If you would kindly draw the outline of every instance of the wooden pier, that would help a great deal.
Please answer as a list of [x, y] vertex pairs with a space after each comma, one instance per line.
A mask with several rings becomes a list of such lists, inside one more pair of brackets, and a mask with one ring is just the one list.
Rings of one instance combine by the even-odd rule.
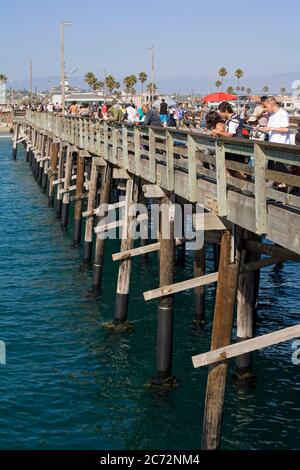
[[[130, 279], [133, 257], [158, 252], [160, 278], [159, 285], [143, 295], [146, 302], [159, 298], [157, 318], [157, 372], [148, 384], [154, 388], [159, 387], [167, 391], [178, 385], [172, 374], [173, 308], [175, 294], [186, 289], [195, 289], [195, 312], [191, 322], [195, 328], [202, 328], [205, 321], [205, 285], [216, 283], [216, 295], [211, 345], [211, 351], [193, 358], [194, 368], [209, 365], [201, 448], [214, 450], [220, 447], [222, 417], [229, 357], [236, 358], [235, 382], [241, 386], [252, 385], [256, 382], [252, 372], [251, 352], [261, 348], [300, 336], [300, 325], [289, 328], [260, 337], [254, 338], [255, 313], [258, 299], [260, 269], [289, 260], [300, 261], [300, 148], [257, 141], [230, 139], [218, 139], [194, 132], [111, 123], [82, 118], [61, 117], [46, 113], [28, 112], [26, 116], [18, 116], [14, 123], [13, 158], [17, 158], [17, 144], [23, 142], [26, 146], [26, 156], [35, 177], [48, 197], [48, 205], [55, 208], [62, 230], [67, 230], [69, 225], [70, 204], [74, 204], [73, 243], [78, 247], [83, 241], [84, 251], [82, 267], [93, 265], [93, 288], [99, 291], [104, 280], [103, 274], [105, 239], [102, 235], [111, 229], [122, 228], [120, 252], [113, 255], [113, 262], [119, 263], [114, 314], [111, 323], [105, 326], [111, 331], [119, 333], [131, 331], [130, 318]], [[175, 252], [180, 250], [184, 257], [185, 237], [176, 238], [174, 231], [178, 216], [175, 210], [175, 202], [180, 205], [189, 204], [194, 212], [193, 223], [195, 232], [202, 234], [203, 242], [194, 252], [194, 277], [174, 284]], [[133, 221], [148, 235], [151, 218], [150, 211], [133, 216], [131, 209], [132, 205], [147, 200], [156, 201], [162, 209], [155, 240], [142, 240], [139, 247], [134, 246]], [[208, 274], [205, 263], [206, 244], [213, 244], [215, 255], [215, 271]], [[115, 182], [124, 193], [124, 199], [117, 203], [110, 200], [111, 187]], [[123, 216], [118, 220], [106, 223], [106, 215], [117, 208]], [[237, 311], [237, 338], [232, 341], [232, 326]], [[171, 236], [163, 236], [166, 225]], [[246, 159], [251, 159], [252, 165], [246, 164]], [[197, 207], [201, 207], [203, 213], [197, 213]], [[274, 243], [264, 243], [265, 238]]]

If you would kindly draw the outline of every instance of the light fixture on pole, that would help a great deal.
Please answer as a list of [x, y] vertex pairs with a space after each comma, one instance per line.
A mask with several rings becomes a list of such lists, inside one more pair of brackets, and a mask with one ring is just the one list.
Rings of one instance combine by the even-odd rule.
[[70, 26], [71, 24], [70, 22], [62, 21], [61, 22], [61, 32], [60, 30], [61, 36], [61, 94], [62, 116], [64, 115], [65, 109], [65, 62], [64, 43], [64, 31], [66, 26]]
[[30, 106], [32, 109], [33, 101], [33, 63], [31, 60], [29, 63], [29, 72], [30, 78], [29, 76], [30, 88]]
[[154, 46], [152, 46], [146, 49], [151, 50], [152, 54], [151, 55], [151, 94], [150, 92], [151, 100], [151, 108], [154, 102], [154, 77], [155, 61]]

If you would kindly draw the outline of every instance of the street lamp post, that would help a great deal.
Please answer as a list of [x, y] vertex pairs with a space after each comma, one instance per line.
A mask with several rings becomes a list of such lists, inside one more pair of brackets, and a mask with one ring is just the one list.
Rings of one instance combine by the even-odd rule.
[[155, 61], [155, 53], [154, 46], [152, 46], [147, 50], [151, 50], [151, 95], [150, 93], [151, 99], [151, 107], [153, 106], [154, 100], [154, 79]]
[[69, 26], [72, 24], [69, 22], [61, 21], [61, 29], [60, 33], [61, 37], [61, 98], [62, 112], [62, 116], [64, 116], [65, 110], [65, 61], [64, 40], [64, 36], [65, 26]]
[[31, 60], [29, 64], [30, 81], [30, 107], [32, 107], [33, 103], [33, 63]]

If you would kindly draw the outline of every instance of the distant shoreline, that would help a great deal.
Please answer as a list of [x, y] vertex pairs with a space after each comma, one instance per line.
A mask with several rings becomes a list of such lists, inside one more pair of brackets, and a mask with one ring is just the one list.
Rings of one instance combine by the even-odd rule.
[[0, 135], [6, 134], [11, 135], [10, 131], [11, 127], [12, 126], [8, 126], [3, 127], [0, 127]]

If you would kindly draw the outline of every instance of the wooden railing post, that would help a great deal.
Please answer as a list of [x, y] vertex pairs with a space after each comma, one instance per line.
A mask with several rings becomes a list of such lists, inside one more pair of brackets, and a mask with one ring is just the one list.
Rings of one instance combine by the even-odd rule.
[[122, 154], [123, 168], [126, 170], [128, 170], [129, 166], [128, 157], [128, 130], [126, 126], [124, 125], [123, 124], [122, 133]]
[[172, 134], [168, 131], [166, 133], [166, 153], [167, 175], [167, 188], [170, 192], [174, 190], [174, 138]]
[[266, 159], [264, 151], [258, 143], [254, 143], [254, 152], [255, 160], [254, 164], [255, 186], [255, 218], [256, 232], [259, 234], [266, 234], [268, 230], [267, 217], [266, 183], [265, 172], [266, 163]]
[[157, 182], [156, 181], [156, 159], [155, 138], [155, 133], [153, 129], [149, 128], [149, 152], [148, 150], [149, 156], [149, 181], [153, 183]]
[[108, 132], [108, 127], [107, 123], [104, 123], [104, 129], [103, 127], [104, 133], [104, 147], [103, 151], [104, 155], [104, 158], [107, 162], [109, 159], [109, 149]]
[[140, 165], [141, 153], [141, 149], [140, 145], [141, 139], [140, 129], [139, 129], [136, 127], [135, 126], [134, 133], [134, 144], [135, 164], [135, 175], [138, 176], [140, 175]]
[[222, 142], [218, 141], [216, 143], [216, 164], [217, 186], [218, 213], [219, 216], [226, 216], [228, 211], [227, 206], [227, 194], [226, 175], [225, 152], [225, 148]]
[[112, 153], [111, 162], [115, 164], [117, 163], [118, 144], [118, 137], [119, 133], [117, 128], [113, 128], [112, 131]]
[[189, 193], [189, 198], [190, 202], [196, 202], [197, 200], [197, 185], [196, 162], [196, 144], [194, 139], [189, 133], [188, 138], [188, 171]]

